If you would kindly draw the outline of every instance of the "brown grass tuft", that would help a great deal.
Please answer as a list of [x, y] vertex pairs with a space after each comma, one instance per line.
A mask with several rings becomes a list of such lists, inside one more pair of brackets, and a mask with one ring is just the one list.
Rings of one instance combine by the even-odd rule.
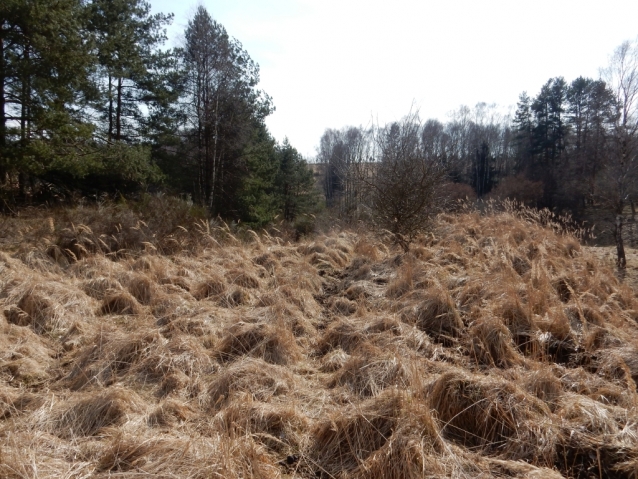
[[[400, 358], [390, 357], [378, 348], [370, 346], [359, 348], [332, 377], [328, 383], [328, 387], [333, 388], [339, 386], [345, 387], [350, 391], [362, 397], [378, 396], [384, 389], [391, 387], [407, 389], [409, 385], [409, 375], [405, 366]], [[332, 356], [333, 363], [336, 358]]]
[[0, 390], [0, 420], [6, 420], [28, 411], [32, 411], [42, 406], [44, 402], [44, 398], [36, 394], [22, 391], [21, 390], [7, 387], [2, 387]]
[[[432, 455], [440, 446], [437, 426], [426, 408], [421, 407], [406, 394], [393, 390], [388, 390], [383, 394], [358, 406], [351, 406], [345, 410], [336, 412], [318, 423], [312, 432], [313, 443], [309, 454], [318, 478], [327, 474], [329, 478], [345, 472], [362, 474], [367, 470], [376, 470], [383, 475], [374, 477], [397, 477], [396, 470], [412, 470], [423, 453]], [[389, 448], [383, 446], [404, 442], [400, 439], [410, 434], [418, 446], [417, 454], [406, 452], [410, 462], [406, 464], [393, 464], [387, 459], [393, 457]], [[406, 477], [417, 477], [413, 475]]]
[[339, 348], [348, 353], [351, 353], [364, 341], [365, 337], [361, 331], [351, 323], [344, 320], [337, 320], [328, 327], [323, 335], [318, 341], [317, 346], [319, 354], [323, 355], [334, 349]]
[[522, 388], [547, 404], [551, 411], [555, 411], [558, 405], [563, 389], [561, 382], [556, 376], [551, 369], [544, 368], [527, 375], [522, 382]]
[[222, 278], [215, 275], [210, 275], [206, 280], [195, 285], [192, 292], [193, 296], [198, 300], [202, 300], [211, 297], [215, 297], [222, 294], [226, 291], [226, 284]]
[[252, 260], [255, 264], [263, 267], [270, 275], [274, 274], [279, 265], [279, 261], [277, 259], [273, 254], [269, 253], [265, 253], [256, 257]]
[[112, 314], [123, 315], [138, 315], [142, 313], [142, 308], [135, 298], [130, 294], [126, 292], [121, 292], [107, 295], [103, 301], [99, 312], [104, 315]]
[[521, 303], [518, 298], [510, 293], [513, 298], [509, 298], [497, 308], [498, 314], [502, 317], [503, 322], [510, 332], [513, 340], [520, 352], [526, 355], [536, 355], [539, 349], [536, 337], [537, 326], [534, 323], [528, 310]]
[[184, 388], [189, 382], [189, 378], [183, 372], [179, 371], [174, 372], [165, 375], [160, 385], [160, 387], [157, 393], [159, 397], [165, 397], [171, 394], [171, 393], [178, 392]]
[[119, 281], [111, 278], [103, 277], [98, 277], [85, 281], [82, 286], [83, 291], [89, 296], [93, 298], [101, 301], [107, 296], [123, 289]]
[[346, 352], [339, 348], [331, 351], [324, 356], [321, 361], [321, 372], [331, 373], [336, 371], [342, 368], [347, 362], [350, 357]]
[[187, 404], [174, 399], [167, 399], [158, 406], [148, 417], [148, 425], [152, 427], [166, 428], [170, 428], [181, 422], [186, 421], [195, 416], [195, 411]]
[[140, 275], [135, 275], [130, 281], [127, 288], [129, 292], [140, 304], [149, 305], [155, 293], [155, 285], [146, 276]]
[[133, 391], [118, 388], [108, 390], [102, 393], [90, 393], [70, 406], [56, 414], [52, 417], [53, 432], [61, 438], [85, 437], [97, 435], [103, 428], [121, 425], [128, 418], [131, 413], [140, 413], [143, 409], [143, 400]]
[[231, 270], [226, 273], [226, 279], [230, 284], [234, 284], [243, 288], [255, 289], [260, 287], [260, 283], [259, 279], [252, 275], [244, 271], [238, 270]]
[[546, 405], [535, 397], [527, 395], [510, 383], [470, 376], [459, 371], [450, 371], [437, 379], [427, 392], [427, 398], [439, 421], [444, 436], [467, 447], [493, 453], [497, 452], [510, 459], [525, 459], [536, 464], [553, 464], [555, 452], [555, 430], [547, 417], [551, 414]]
[[7, 373], [11, 378], [11, 382], [25, 386], [33, 387], [33, 386], [44, 383], [49, 377], [49, 375], [44, 367], [39, 362], [31, 358], [26, 357], [7, 362], [4, 364], [0, 365], [0, 376]]
[[[35, 291], [27, 291], [17, 304], [17, 308], [27, 316], [18, 314], [16, 318], [18, 322], [14, 324], [25, 326], [31, 326], [36, 333], [43, 333], [52, 330], [56, 325], [56, 317], [55, 304], [51, 299], [39, 292]], [[6, 318], [11, 322], [12, 316]]]
[[382, 257], [382, 253], [377, 245], [373, 244], [366, 238], [361, 238], [355, 243], [354, 248], [354, 253], [361, 256], [365, 257], [373, 261], [377, 261]]
[[149, 355], [160, 340], [157, 334], [144, 331], [134, 334], [100, 333], [83, 349], [78, 352], [73, 367], [66, 378], [71, 389], [76, 390], [82, 388], [91, 383], [97, 383], [103, 385], [109, 385], [116, 381], [119, 377], [128, 372], [134, 364], [138, 363], [143, 358]]
[[232, 437], [241, 437], [252, 436], [255, 440], [280, 457], [298, 455], [305, 445], [305, 436], [310, 425], [310, 421], [295, 407], [288, 405], [278, 405], [256, 402], [249, 398], [239, 398], [218, 414], [217, 418], [223, 429]]
[[260, 359], [249, 358], [238, 361], [217, 374], [212, 380], [207, 393], [209, 399], [208, 403], [211, 408], [217, 408], [228, 403], [237, 393], [248, 393], [254, 400], [266, 402], [275, 396], [287, 395], [293, 388], [294, 384], [293, 376], [288, 369], [267, 363]]
[[515, 350], [510, 331], [501, 321], [493, 317], [485, 317], [478, 320], [470, 327], [468, 332], [471, 338], [471, 351], [474, 358], [479, 364], [504, 368], [508, 368], [521, 363], [522, 359]]
[[222, 296], [219, 302], [220, 305], [227, 308], [232, 308], [244, 305], [249, 305], [252, 300], [252, 296], [245, 288], [237, 287], [227, 294]]
[[425, 296], [417, 308], [412, 316], [416, 326], [437, 341], [450, 346], [454, 341], [454, 339], [459, 337], [464, 327], [462, 320], [452, 298], [448, 292], [442, 289], [432, 289], [427, 291]]
[[272, 364], [284, 365], [293, 363], [301, 358], [301, 353], [292, 333], [284, 327], [265, 323], [249, 324], [240, 322], [227, 329], [217, 348], [217, 355], [223, 361], [232, 361], [242, 356], [258, 357]]
[[148, 462], [148, 456], [152, 454], [158, 450], [159, 441], [153, 440], [140, 440], [136, 438], [123, 437], [118, 435], [98, 460], [96, 468], [98, 472], [123, 473], [137, 469], [144, 468]]
[[337, 314], [345, 316], [349, 316], [357, 312], [358, 306], [355, 301], [351, 301], [345, 298], [337, 297], [332, 300], [330, 306], [333, 312]]

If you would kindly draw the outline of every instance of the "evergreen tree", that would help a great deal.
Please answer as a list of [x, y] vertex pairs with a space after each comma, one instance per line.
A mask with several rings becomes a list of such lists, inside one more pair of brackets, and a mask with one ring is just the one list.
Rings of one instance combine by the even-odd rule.
[[534, 118], [531, 144], [533, 156], [531, 167], [528, 172], [532, 179], [543, 181], [544, 187], [544, 206], [554, 206], [555, 195], [558, 188], [558, 179], [562, 166], [560, 162], [563, 156], [568, 128], [564, 116], [567, 85], [563, 77], [551, 79], [542, 87], [540, 92], [531, 104], [531, 108]]
[[0, 6], [0, 182], [4, 182], [8, 173], [18, 173], [20, 190], [24, 196], [34, 177], [59, 167], [71, 170], [81, 169], [84, 155], [81, 146], [91, 135], [91, 126], [82, 122], [79, 112], [74, 106], [89, 92], [88, 81], [89, 57], [82, 28], [83, 6], [81, 0], [61, 0], [54, 2], [43, 0], [5, 0]]
[[533, 118], [531, 108], [531, 99], [524, 91], [519, 97], [516, 113], [513, 122], [515, 130], [515, 138], [517, 162], [516, 163], [516, 173], [521, 173], [530, 167], [531, 163], [532, 155]]
[[550, 168], [556, 165], [565, 147], [565, 139], [567, 130], [564, 117], [565, 109], [565, 101], [567, 86], [563, 77], [551, 79], [542, 87], [541, 91], [532, 103], [531, 108], [535, 121], [532, 139], [532, 147], [538, 163], [543, 169]]
[[247, 173], [243, 179], [241, 191], [238, 193], [241, 213], [240, 218], [243, 222], [260, 227], [273, 221], [280, 212], [275, 183], [279, 168], [279, 157], [276, 142], [271, 136], [264, 124], [253, 132], [255, 136], [245, 150], [243, 156], [246, 167]]
[[229, 37], [223, 26], [213, 19], [201, 5], [187, 25], [182, 59], [186, 74], [186, 86], [183, 104], [186, 115], [186, 160], [195, 173], [193, 180], [195, 187], [193, 192], [198, 202], [208, 207], [212, 214], [239, 217], [243, 214], [240, 194], [244, 181], [250, 174], [247, 152], [259, 136], [255, 134], [263, 125], [264, 119], [272, 110], [269, 98], [256, 88], [259, 78], [259, 67], [237, 41]]
[[316, 195], [313, 174], [307, 163], [294, 147], [292, 147], [286, 137], [283, 143], [277, 147], [278, 164], [279, 168], [274, 183], [278, 204], [284, 220], [291, 222], [299, 215], [311, 211], [316, 204]]
[[589, 78], [579, 77], [572, 82], [567, 91], [567, 118], [571, 131], [571, 144], [569, 148], [569, 170], [566, 175], [565, 180], [572, 183], [571, 193], [578, 196], [584, 201], [592, 202], [596, 195], [597, 178], [605, 165], [605, 150], [609, 135], [609, 130], [613, 122], [613, 94], [602, 80], [593, 80]]
[[106, 141], [125, 141], [129, 143], [136, 143], [142, 140], [142, 123], [144, 123], [144, 112], [153, 101], [163, 94], [162, 89], [163, 83], [157, 70], [162, 68], [167, 60], [167, 53], [158, 52], [158, 47], [162, 45], [166, 38], [164, 27], [172, 22], [172, 15], [158, 14], [150, 15], [151, 3], [141, 0], [92, 0], [88, 7], [89, 11], [88, 30], [93, 36], [98, 66], [95, 79], [101, 91], [100, 99], [95, 105], [103, 124]]

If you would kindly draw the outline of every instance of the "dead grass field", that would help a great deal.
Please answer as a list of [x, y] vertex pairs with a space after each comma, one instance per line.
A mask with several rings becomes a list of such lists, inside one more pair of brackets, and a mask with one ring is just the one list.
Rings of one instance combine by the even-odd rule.
[[0, 478], [174, 477], [195, 478], [589, 478], [638, 477], [638, 301], [633, 288], [620, 282], [597, 251], [512, 213], [441, 215], [433, 234], [422, 238], [406, 255], [370, 235], [340, 231], [295, 244], [267, 234], [233, 235], [229, 229], [198, 223], [165, 229], [135, 220], [132, 214], [87, 209], [52, 215], [45, 211], [3, 220], [0, 236], [0, 438]]

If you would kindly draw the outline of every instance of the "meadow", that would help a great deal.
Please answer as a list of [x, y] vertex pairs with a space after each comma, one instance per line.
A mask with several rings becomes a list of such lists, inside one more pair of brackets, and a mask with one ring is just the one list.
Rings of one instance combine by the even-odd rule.
[[381, 236], [364, 230], [336, 229], [296, 241], [279, 228], [255, 232], [194, 218], [183, 222], [186, 212], [171, 204], [159, 204], [155, 218], [117, 205], [75, 207], [64, 210], [33, 209], [0, 222], [0, 478], [164, 477], [197, 478], [577, 478], [638, 477], [638, 301], [633, 287], [619, 281], [611, 268], [563, 226], [532, 210], [463, 211], [438, 215], [432, 232], [417, 239], [407, 254]]

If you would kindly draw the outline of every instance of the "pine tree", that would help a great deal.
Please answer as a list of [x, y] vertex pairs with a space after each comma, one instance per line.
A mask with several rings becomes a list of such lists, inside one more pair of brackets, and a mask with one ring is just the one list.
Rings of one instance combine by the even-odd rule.
[[172, 15], [160, 14], [150, 15], [151, 3], [141, 0], [94, 0], [88, 5], [89, 13], [88, 30], [93, 36], [98, 66], [95, 79], [101, 89], [101, 96], [95, 106], [104, 124], [105, 140], [135, 143], [142, 140], [142, 124], [144, 120], [144, 112], [150, 103], [162, 94], [161, 89], [162, 83], [156, 70], [164, 66], [167, 60], [166, 53], [158, 52], [158, 47], [162, 45], [166, 38], [164, 27], [172, 22]]
[[283, 143], [277, 147], [277, 152], [279, 167], [274, 183], [277, 198], [283, 218], [287, 221], [292, 222], [301, 214], [309, 212], [316, 203], [316, 194], [312, 170], [308, 167], [307, 163], [295, 148], [291, 146], [286, 137]]
[[579, 77], [572, 82], [567, 91], [567, 120], [571, 130], [571, 144], [569, 150], [570, 167], [567, 177], [573, 184], [572, 193], [593, 201], [596, 195], [597, 178], [605, 166], [605, 146], [608, 141], [610, 128], [613, 123], [613, 94], [602, 80]]
[[194, 192], [196, 200], [208, 208], [212, 214], [238, 217], [242, 215], [241, 193], [245, 179], [251, 175], [246, 153], [258, 136], [254, 133], [262, 128], [264, 119], [272, 110], [270, 99], [256, 88], [259, 78], [259, 67], [237, 41], [229, 37], [223, 26], [212, 19], [204, 7], [200, 6], [186, 28], [182, 60], [186, 73], [186, 87], [183, 102], [186, 114], [186, 146], [190, 148], [186, 157], [195, 173], [193, 180], [196, 186]]
[[531, 110], [531, 99], [524, 91], [519, 97], [516, 113], [513, 122], [515, 130], [515, 139], [517, 160], [516, 169], [516, 173], [520, 173], [525, 171], [531, 166], [532, 154], [532, 146], [533, 118]]
[[33, 178], [56, 168], [64, 168], [72, 171], [82, 169], [82, 145], [91, 135], [91, 126], [83, 122], [79, 111], [75, 106], [90, 93], [88, 78], [90, 59], [82, 29], [83, 7], [81, 0], [61, 0], [54, 2], [43, 0], [5, 0], [0, 7], [0, 182], [4, 181], [8, 173], [18, 174], [20, 190], [25, 196], [28, 185], [33, 183]]

